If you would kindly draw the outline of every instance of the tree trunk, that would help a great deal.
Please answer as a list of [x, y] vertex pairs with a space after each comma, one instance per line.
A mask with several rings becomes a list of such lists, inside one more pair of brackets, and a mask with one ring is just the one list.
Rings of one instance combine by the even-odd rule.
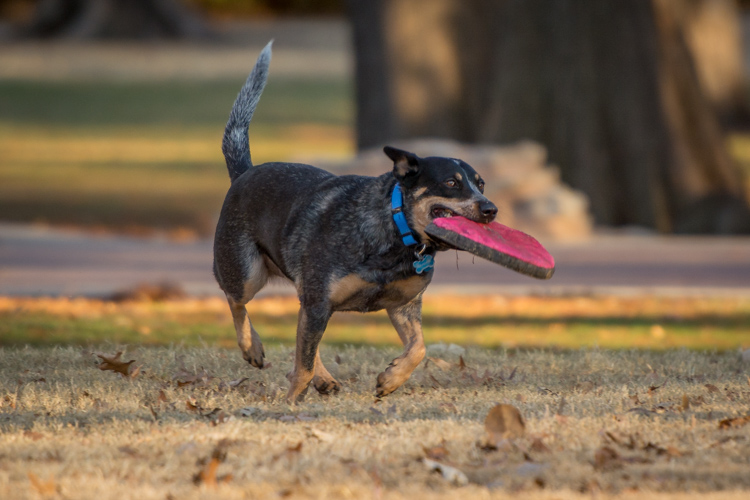
[[20, 37], [86, 39], [143, 39], [166, 38], [209, 38], [212, 34], [200, 17], [177, 0], [40, 0], [30, 24], [20, 31]]
[[[750, 232], [750, 219], [739, 173], [727, 153], [713, 107], [703, 93], [686, 40], [676, 3], [672, 0], [598, 0], [592, 3], [573, 0], [386, 0], [379, 3], [381, 23], [354, 22], [354, 30], [380, 30], [384, 38], [382, 67], [369, 69], [388, 76], [390, 103], [381, 103], [380, 109], [393, 109], [389, 136], [360, 133], [361, 148], [399, 137], [448, 137], [470, 142], [508, 143], [526, 139], [537, 140], [549, 148], [551, 160], [560, 166], [564, 181], [588, 194], [596, 221], [608, 225], [641, 225], [667, 232]], [[369, 97], [369, 81], [358, 80], [358, 92]], [[360, 107], [360, 123], [369, 121], [365, 110]]]

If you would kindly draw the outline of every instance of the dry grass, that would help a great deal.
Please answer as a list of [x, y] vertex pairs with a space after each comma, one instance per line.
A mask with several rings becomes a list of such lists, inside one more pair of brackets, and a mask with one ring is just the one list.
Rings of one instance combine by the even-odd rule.
[[[133, 348], [121, 357], [139, 370], [132, 379], [97, 369], [98, 358], [89, 350], [66, 348], [2, 348], [0, 356], [0, 498], [71, 498], [506, 498], [523, 492], [524, 498], [564, 498], [621, 493], [629, 497], [688, 497], [716, 491], [716, 498], [744, 498], [750, 488], [750, 440], [747, 427], [720, 429], [721, 420], [750, 414], [749, 365], [736, 353], [612, 351], [593, 349], [560, 352], [469, 349], [463, 354], [464, 368], [456, 354], [430, 352], [448, 362], [423, 363], [404, 387], [381, 402], [372, 397], [375, 377], [399, 351], [367, 347], [324, 348], [323, 360], [344, 386], [341, 395], [324, 399], [312, 392], [300, 406], [290, 407], [283, 400], [292, 353], [288, 346], [267, 349], [271, 368], [259, 371], [245, 364], [237, 351], [212, 348]], [[485, 450], [484, 416], [497, 401], [517, 406], [526, 420], [526, 435], [513, 441], [500, 441], [498, 450]], [[426, 457], [457, 468], [466, 474], [470, 484], [459, 487], [430, 471], [421, 460]], [[111, 345], [100, 348], [111, 355], [118, 349]], [[234, 388], [229, 382], [249, 378]]]

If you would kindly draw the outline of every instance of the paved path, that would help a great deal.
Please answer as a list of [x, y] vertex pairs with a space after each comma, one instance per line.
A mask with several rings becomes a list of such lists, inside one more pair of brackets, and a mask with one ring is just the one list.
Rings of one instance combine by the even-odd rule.
[[[750, 238], [699, 238], [628, 236], [598, 236], [586, 242], [571, 244], [549, 244], [548, 248], [556, 258], [557, 268], [555, 276], [549, 281], [539, 281], [515, 273], [466, 253], [458, 253], [458, 269], [455, 252], [440, 253], [431, 292], [448, 291], [459, 293], [537, 293], [541, 294], [606, 293], [625, 294], [644, 293], [671, 294], [750, 295]], [[178, 243], [164, 239], [140, 239], [117, 236], [94, 236], [84, 233], [5, 224], [0, 224], [0, 294], [21, 295], [105, 295], [143, 283], [171, 282], [180, 284], [189, 294], [216, 295], [221, 293], [211, 275], [211, 242]], [[276, 284], [266, 288], [265, 293], [294, 293], [291, 287]]]

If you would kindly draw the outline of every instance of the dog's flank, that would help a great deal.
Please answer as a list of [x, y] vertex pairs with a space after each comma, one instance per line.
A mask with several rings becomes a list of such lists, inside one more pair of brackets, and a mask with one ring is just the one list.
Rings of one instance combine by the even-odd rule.
[[[336, 393], [341, 386], [322, 365], [318, 346], [334, 311], [375, 311], [385, 308], [406, 349], [377, 379], [376, 394], [384, 397], [402, 385], [425, 356], [421, 325], [421, 296], [433, 277], [433, 267], [421, 265], [436, 253], [450, 247], [429, 239], [423, 228], [435, 218], [456, 214], [484, 223], [493, 219], [497, 210], [482, 194], [483, 181], [469, 165], [458, 160], [436, 157], [421, 158], [408, 152], [386, 146], [385, 153], [393, 162], [393, 170], [378, 177], [337, 176], [309, 165], [282, 163], [251, 165], [247, 129], [267, 76], [271, 44], [265, 48], [235, 103], [224, 136], [223, 147], [232, 181], [219, 216], [214, 244], [214, 274], [229, 303], [242, 355], [252, 366], [264, 367], [264, 352], [261, 339], [247, 315], [245, 306], [273, 276], [288, 279], [296, 288], [300, 303], [294, 365], [288, 376], [291, 383], [287, 398], [292, 403], [305, 394], [310, 383], [322, 394]], [[403, 238], [394, 216], [405, 218], [411, 238]], [[393, 193], [402, 194], [402, 206], [394, 206]]]
[[261, 52], [253, 69], [239, 93], [232, 108], [225, 130], [222, 143], [222, 151], [224, 155], [230, 178], [232, 182], [250, 168], [252, 164], [249, 147], [248, 132], [248, 127], [266, 83], [271, 57], [271, 49], [273, 41], [270, 41]]

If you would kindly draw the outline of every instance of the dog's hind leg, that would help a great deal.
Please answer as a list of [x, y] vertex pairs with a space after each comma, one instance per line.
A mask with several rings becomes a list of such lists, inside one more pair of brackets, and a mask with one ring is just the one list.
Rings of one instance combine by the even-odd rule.
[[378, 398], [389, 394], [401, 386], [410, 376], [413, 371], [425, 357], [425, 348], [421, 324], [421, 308], [422, 304], [421, 295], [403, 306], [387, 309], [389, 317], [405, 347], [404, 353], [393, 360], [384, 372], [380, 373], [377, 379], [376, 394]]
[[[316, 374], [318, 366], [322, 367], [318, 353], [318, 347], [331, 315], [331, 309], [327, 305], [321, 304], [309, 305], [304, 300], [299, 313], [295, 357], [293, 370], [288, 375], [291, 384], [287, 397], [288, 403], [296, 403], [304, 394]], [[321, 373], [321, 384], [328, 384], [325, 374], [333, 380], [323, 366]]]
[[268, 280], [268, 270], [255, 244], [250, 241], [245, 241], [244, 245], [236, 246], [229, 245], [223, 246], [217, 246], [215, 250], [215, 273], [220, 285], [225, 292], [230, 308], [237, 336], [237, 340], [244, 359], [254, 366], [262, 369], [264, 362], [264, 350], [259, 336], [248, 317], [245, 305], [261, 290]]
[[245, 303], [235, 302], [231, 297], [227, 296], [232, 315], [237, 336], [237, 340], [244, 359], [257, 368], [263, 368], [265, 355], [263, 345], [257, 332], [254, 328], [247, 314]]

